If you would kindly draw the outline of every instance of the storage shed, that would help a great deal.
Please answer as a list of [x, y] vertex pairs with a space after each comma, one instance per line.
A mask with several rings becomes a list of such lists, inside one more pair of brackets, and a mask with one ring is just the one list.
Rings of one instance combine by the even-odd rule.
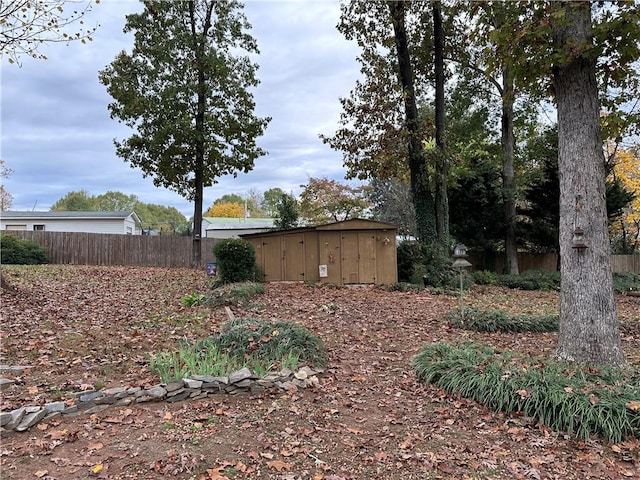
[[355, 284], [392, 284], [397, 282], [397, 267], [396, 238], [398, 225], [363, 219], [353, 219], [344, 221], [316, 226], [240, 235], [255, 247], [258, 265], [263, 269], [266, 281], [307, 281], [340, 285]]

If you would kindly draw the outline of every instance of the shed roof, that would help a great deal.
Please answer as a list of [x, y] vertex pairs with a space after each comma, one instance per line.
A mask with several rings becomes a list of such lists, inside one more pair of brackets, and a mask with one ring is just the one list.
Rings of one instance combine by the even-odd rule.
[[283, 230], [274, 230], [267, 232], [243, 234], [239, 237], [246, 238], [286, 234], [291, 233], [299, 233], [311, 231], [330, 231], [353, 230], [397, 230], [400, 225], [389, 223], [366, 219], [355, 218], [342, 221], [329, 223], [315, 226], [306, 226]]

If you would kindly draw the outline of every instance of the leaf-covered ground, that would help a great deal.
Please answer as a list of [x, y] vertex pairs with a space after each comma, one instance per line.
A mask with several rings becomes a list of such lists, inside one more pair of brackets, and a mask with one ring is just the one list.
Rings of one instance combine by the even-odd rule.
[[[258, 395], [212, 397], [204, 401], [142, 404], [109, 408], [98, 415], [81, 414], [50, 419], [23, 433], [3, 432], [0, 448], [0, 478], [5, 479], [246, 479], [250, 478], [334, 480], [349, 479], [605, 479], [640, 478], [640, 446], [636, 438], [614, 445], [595, 439], [586, 442], [550, 430], [528, 418], [494, 413], [475, 403], [417, 383], [411, 369], [411, 357], [426, 343], [467, 338], [536, 355], [551, 353], [556, 334], [481, 334], [453, 329], [442, 319], [460, 300], [443, 294], [390, 292], [371, 287], [343, 288], [316, 287], [299, 284], [269, 284], [265, 293], [243, 309], [234, 308], [234, 315], [298, 321], [322, 337], [329, 351], [329, 364], [319, 388], [294, 392], [273, 391]], [[185, 294], [209, 291], [209, 282], [203, 272], [183, 269], [65, 266], [3, 267], [3, 273], [16, 288], [16, 293], [2, 293], [1, 363], [33, 366], [13, 386], [1, 391], [1, 410], [63, 399], [67, 392], [106, 386], [154, 386], [160, 380], [148, 370], [148, 353], [175, 348], [179, 340], [197, 340], [215, 332], [227, 318], [223, 308], [183, 307], [180, 301]], [[557, 312], [557, 293], [512, 291], [494, 287], [473, 289], [464, 299], [466, 305], [535, 314]], [[620, 296], [617, 300], [625, 350], [630, 361], [640, 363], [640, 299]]]

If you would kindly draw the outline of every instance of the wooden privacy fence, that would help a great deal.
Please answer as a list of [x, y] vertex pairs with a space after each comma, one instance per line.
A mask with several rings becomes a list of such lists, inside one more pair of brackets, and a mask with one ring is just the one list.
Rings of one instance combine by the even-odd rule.
[[[191, 267], [192, 237], [168, 236], [153, 236], [106, 234], [70, 232], [22, 231], [13, 231], [10, 233], [18, 238], [32, 241], [43, 247], [48, 255], [51, 263], [60, 264], [95, 265], [120, 265], [143, 266], [172, 267]], [[209, 238], [201, 238], [202, 264], [195, 267], [202, 268], [208, 263], [216, 261], [212, 251], [213, 245], [221, 240]]]
[[[554, 253], [538, 253], [518, 252], [518, 266], [520, 272], [531, 270], [557, 271], [558, 267], [557, 264], [558, 256]], [[468, 260], [472, 263], [472, 270], [487, 270], [500, 273], [504, 272], [505, 257], [503, 253], [481, 254], [471, 253]], [[640, 255], [611, 255], [611, 262], [612, 271], [619, 273], [633, 273], [640, 274]]]
[[[22, 231], [11, 231], [10, 234], [22, 239], [33, 241], [45, 248], [51, 263], [62, 264], [95, 265], [118, 265], [172, 267], [191, 267], [192, 237], [102, 234], [69, 232]], [[533, 269], [552, 271], [556, 270], [557, 254], [539, 254], [522, 252], [518, 254], [520, 272]], [[497, 253], [492, 255], [471, 254], [469, 258], [473, 270], [489, 270], [502, 273], [504, 264], [504, 254]], [[611, 259], [613, 272], [627, 272], [640, 274], [640, 255], [613, 255]], [[204, 268], [208, 263], [216, 261], [211, 249], [220, 239], [203, 238], [200, 240], [202, 251], [202, 264], [195, 267]]]

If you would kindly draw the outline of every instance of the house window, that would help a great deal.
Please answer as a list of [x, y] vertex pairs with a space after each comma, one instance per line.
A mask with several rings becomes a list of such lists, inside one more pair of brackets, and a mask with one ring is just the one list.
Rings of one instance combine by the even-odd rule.
[[27, 226], [26, 225], [12, 224], [7, 224], [6, 226], [6, 230], [11, 231], [22, 231], [27, 230]]
[[37, 225], [33, 225], [33, 230], [36, 231], [43, 231], [45, 230], [45, 226], [44, 224], [41, 224]]
[[132, 227], [128, 226], [126, 228], [126, 233], [127, 235], [131, 235], [133, 234]]

